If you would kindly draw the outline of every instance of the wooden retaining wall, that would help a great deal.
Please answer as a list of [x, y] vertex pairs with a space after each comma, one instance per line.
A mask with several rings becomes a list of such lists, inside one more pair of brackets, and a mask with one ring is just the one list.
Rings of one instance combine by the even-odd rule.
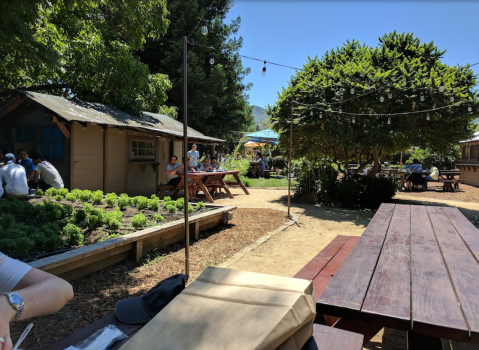
[[[29, 263], [31, 266], [58, 276], [68, 281], [71, 281], [90, 273], [106, 268], [126, 259], [131, 258], [139, 260], [143, 252], [143, 247], [151, 246], [158, 247], [165, 247], [171, 244], [184, 240], [184, 220], [179, 220], [162, 225], [149, 228], [106, 241], [97, 243], [60, 254], [42, 259]], [[227, 222], [228, 218], [228, 212], [237, 208], [230, 206], [216, 207], [216, 208], [207, 212], [189, 217], [190, 229], [190, 237], [193, 239], [199, 239], [199, 232]]]

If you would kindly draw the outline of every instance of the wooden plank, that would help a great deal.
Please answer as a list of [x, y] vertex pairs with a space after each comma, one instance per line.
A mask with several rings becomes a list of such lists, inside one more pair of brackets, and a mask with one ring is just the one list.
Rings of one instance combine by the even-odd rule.
[[479, 281], [479, 265], [471, 253], [442, 208], [427, 206], [427, 210], [447, 268], [462, 309], [464, 313], [470, 329], [470, 341], [479, 345], [479, 290], [477, 281]]
[[325, 326], [323, 325], [313, 324], [313, 335], [304, 346], [301, 350], [315, 350], [319, 349], [342, 350], [362, 350], [363, 336], [359, 334]]
[[356, 318], [360, 317], [359, 313], [384, 242], [395, 205], [393, 204], [382, 204], [364, 232], [332, 280], [317, 301], [317, 313], [340, 317]]
[[412, 295], [411, 301], [412, 305], [413, 331], [417, 333], [440, 338], [445, 338], [465, 342], [469, 341], [469, 331], [458, 302], [438, 245], [426, 208], [422, 206], [414, 206], [411, 212], [411, 273]]
[[443, 207], [443, 210], [451, 222], [454, 226], [461, 237], [477, 261], [479, 262], [479, 230], [460, 212], [458, 208], [452, 207]]
[[369, 322], [398, 329], [409, 330], [411, 325], [410, 318], [411, 310], [410, 297], [411, 293], [410, 284], [410, 257], [411, 219], [410, 215], [411, 207], [408, 205], [396, 205], [392, 219], [390, 223], [386, 239], [365, 299], [361, 310]]
[[321, 271], [332, 258], [339, 250], [348, 240], [349, 236], [342, 235], [338, 235], [324, 248], [307, 264], [293, 277], [297, 278], [309, 280], [313, 280]]

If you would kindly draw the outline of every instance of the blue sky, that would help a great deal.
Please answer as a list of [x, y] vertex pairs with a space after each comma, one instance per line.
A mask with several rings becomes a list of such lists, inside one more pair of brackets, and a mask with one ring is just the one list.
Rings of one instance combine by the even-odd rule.
[[[378, 0], [368, 1], [311, 1], [236, 0], [235, 5], [229, 12], [227, 21], [240, 16], [242, 22], [239, 34], [244, 38], [244, 45], [241, 54], [294, 67], [301, 68], [309, 56], [321, 56], [328, 50], [342, 45], [347, 40], [355, 39], [370, 46], [377, 46], [379, 36], [396, 30], [400, 32], [412, 32], [424, 42], [434, 41], [440, 50], [447, 50], [442, 61], [451, 65], [479, 63], [479, 21], [477, 17], [479, 10], [479, 1], [382, 1]], [[251, 68], [251, 73], [245, 80], [254, 84], [249, 93], [251, 104], [263, 107], [276, 101], [278, 91], [285, 87], [294, 71], [290, 69], [267, 65], [267, 77], [261, 77], [262, 63], [243, 58], [243, 66]], [[479, 75], [479, 65], [473, 67]]]

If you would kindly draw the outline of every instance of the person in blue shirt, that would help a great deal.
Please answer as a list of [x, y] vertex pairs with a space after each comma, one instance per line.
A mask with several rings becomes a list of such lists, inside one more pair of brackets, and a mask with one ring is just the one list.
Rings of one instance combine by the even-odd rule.
[[25, 148], [21, 148], [17, 150], [18, 159], [17, 164], [21, 165], [25, 168], [27, 180], [31, 180], [33, 178], [34, 172], [36, 168], [32, 160], [28, 156], [28, 154]]

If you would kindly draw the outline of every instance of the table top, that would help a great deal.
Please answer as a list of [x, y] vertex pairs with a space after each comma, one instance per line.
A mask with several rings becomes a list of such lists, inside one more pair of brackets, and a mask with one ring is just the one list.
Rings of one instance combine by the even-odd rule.
[[463, 173], [462, 172], [461, 170], [439, 170], [439, 173], [442, 174], [454, 174], [458, 175]]
[[447, 207], [390, 204], [382, 204], [357, 243], [317, 301], [317, 313], [357, 320], [382, 326], [408, 331], [413, 329], [416, 333], [464, 342], [479, 343], [479, 232], [457, 208]]
[[[212, 171], [208, 172], [204, 171], [193, 173], [189, 172], [188, 175], [189, 178], [194, 177], [210, 176], [219, 175], [230, 175], [237, 174], [241, 171], [237, 170], [231, 170], [229, 171]], [[183, 177], [183, 173], [178, 173], [179, 176]]]

